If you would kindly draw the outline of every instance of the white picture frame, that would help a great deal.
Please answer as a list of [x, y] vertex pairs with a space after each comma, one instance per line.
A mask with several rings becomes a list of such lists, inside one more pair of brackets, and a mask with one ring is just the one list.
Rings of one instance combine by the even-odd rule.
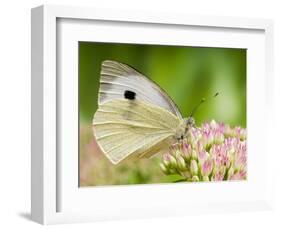
[[[274, 100], [272, 89], [273, 81], [273, 21], [265, 19], [257, 19], [205, 16], [198, 16], [107, 10], [73, 7], [45, 5], [32, 9], [32, 164], [31, 211], [33, 220], [42, 224], [50, 224], [113, 219], [140, 218], [144, 217], [182, 215], [198, 213], [252, 210], [263, 210], [272, 208], [272, 163], [274, 134], [272, 119]], [[249, 138], [249, 151], [257, 155], [249, 154], [249, 179], [243, 182], [205, 183], [123, 186], [111, 186], [99, 188], [81, 188], [77, 187], [78, 179], [77, 144], [75, 140], [78, 131], [77, 124], [77, 112], [73, 106], [66, 105], [78, 104], [77, 67], [77, 51], [74, 47], [80, 39], [89, 41], [98, 39], [99, 41], [110, 42], [113, 38], [102, 26], [107, 26], [113, 29], [124, 30], [123, 36], [114, 36], [114, 42], [123, 42], [150, 44], [174, 44], [219, 47], [237, 47], [249, 49], [247, 60], [247, 126]], [[70, 149], [71, 154], [59, 154], [61, 146]], [[137, 34], [144, 34], [137, 37], [129, 36], [125, 37], [126, 31], [133, 31]], [[70, 127], [68, 133], [61, 131], [64, 126]], [[181, 199], [184, 195], [191, 196], [192, 200]], [[184, 33], [185, 29], [191, 31], [188, 38]], [[170, 200], [164, 199], [172, 194], [175, 198]], [[181, 30], [181, 36], [175, 36], [177, 30]], [[149, 32], [154, 36], [143, 36]], [[206, 196], [207, 191], [212, 199]], [[64, 78], [65, 73], [69, 79]]]

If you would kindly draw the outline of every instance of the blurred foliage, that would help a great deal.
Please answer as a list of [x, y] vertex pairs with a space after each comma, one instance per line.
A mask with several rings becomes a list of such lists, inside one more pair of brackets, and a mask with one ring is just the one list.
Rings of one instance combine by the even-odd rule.
[[161, 162], [161, 156], [157, 156], [153, 158], [149, 159], [144, 159], [137, 162], [133, 161], [128, 161], [115, 165], [109, 162], [109, 161], [99, 149], [93, 137], [91, 125], [83, 123], [83, 125], [80, 125], [80, 186], [108, 185], [133, 184], [156, 183], [163, 183], [171, 181], [172, 177], [168, 177], [160, 170], [159, 166], [159, 162]]
[[[246, 127], [246, 49], [191, 47], [148, 45], [122, 44], [79, 42], [79, 94], [80, 116], [80, 186], [89, 185], [122, 184], [155, 183], [167, 182], [167, 177], [161, 174], [158, 164], [159, 158], [154, 158], [137, 162], [125, 162], [115, 167], [94, 147], [84, 150], [93, 140], [91, 124], [93, 116], [97, 108], [97, 100], [101, 62], [105, 60], [113, 60], [128, 64], [156, 82], [168, 93], [178, 106], [184, 117], [188, 116], [192, 110], [203, 97], [208, 100], [200, 107], [194, 116], [198, 125], [205, 121], [213, 119], [235, 126]], [[211, 97], [218, 91], [220, 95], [215, 98]]]

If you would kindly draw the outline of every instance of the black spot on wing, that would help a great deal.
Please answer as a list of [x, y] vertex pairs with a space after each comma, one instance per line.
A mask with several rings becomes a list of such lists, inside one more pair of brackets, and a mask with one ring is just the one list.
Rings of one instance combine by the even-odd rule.
[[124, 98], [130, 100], [134, 100], [136, 96], [136, 93], [132, 91], [129, 90], [125, 90], [124, 94]]

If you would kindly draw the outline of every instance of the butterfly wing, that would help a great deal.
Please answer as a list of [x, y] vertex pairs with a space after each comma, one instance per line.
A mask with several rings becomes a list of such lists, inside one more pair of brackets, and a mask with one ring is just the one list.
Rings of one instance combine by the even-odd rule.
[[172, 140], [172, 138], [175, 134], [176, 130], [180, 123], [180, 119], [172, 113], [158, 106], [141, 101], [137, 99], [132, 101], [125, 99], [113, 99], [100, 104], [93, 120], [93, 127], [95, 136], [98, 144], [103, 152], [112, 163], [116, 164], [127, 158], [134, 159], [139, 158], [148, 157], [164, 149], [167, 149]]
[[137, 100], [145, 102], [156, 105], [165, 109], [169, 111], [180, 118], [183, 118], [179, 110], [176, 105], [168, 95], [155, 83], [131, 67], [125, 64], [114, 61], [107, 60], [102, 63], [99, 94], [99, 104], [102, 104], [113, 99], [123, 99], [126, 91], [129, 91], [134, 93]]

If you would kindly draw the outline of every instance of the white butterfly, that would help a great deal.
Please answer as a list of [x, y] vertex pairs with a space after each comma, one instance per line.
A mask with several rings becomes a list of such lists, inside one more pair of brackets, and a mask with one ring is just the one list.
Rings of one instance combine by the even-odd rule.
[[106, 60], [102, 64], [98, 102], [98, 109], [94, 115], [93, 122], [94, 135], [100, 148], [106, 156], [114, 165], [126, 159], [134, 159], [150, 157], [158, 153], [162, 153], [168, 150], [169, 146], [174, 143], [179, 141], [185, 137], [188, 129], [194, 125], [194, 120], [191, 116], [187, 118], [183, 118], [176, 105], [168, 95], [157, 84], [127, 65], [118, 62]]

